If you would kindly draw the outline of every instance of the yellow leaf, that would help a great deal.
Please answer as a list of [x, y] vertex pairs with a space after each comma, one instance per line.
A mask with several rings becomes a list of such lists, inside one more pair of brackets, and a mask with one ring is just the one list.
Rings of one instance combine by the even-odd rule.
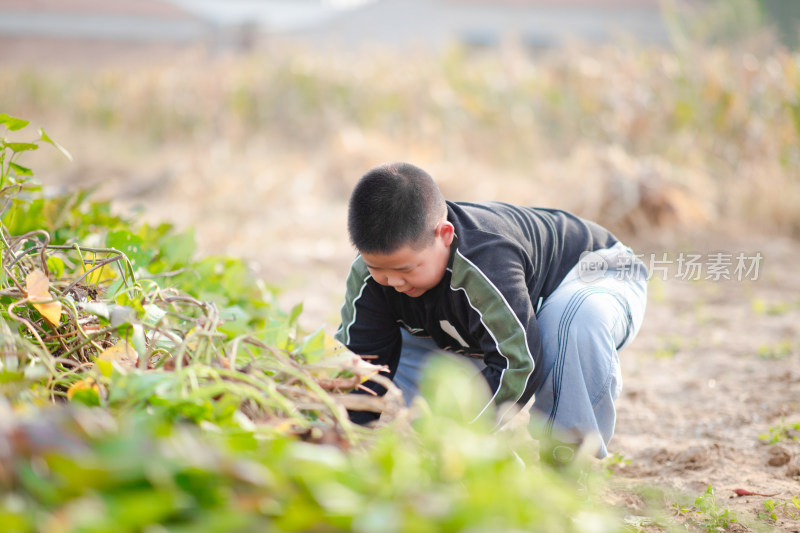
[[273, 428], [279, 433], [284, 434], [288, 434], [293, 428], [295, 424], [295, 420], [288, 419], [287, 420], [283, 420]]
[[113, 365], [110, 361], [97, 358], [95, 362], [98, 369], [101, 375], [105, 377], [110, 377], [113, 372]]
[[58, 326], [60, 322], [60, 318], [62, 309], [62, 305], [60, 301], [48, 301], [53, 299], [49, 292], [49, 279], [41, 270], [37, 269], [30, 272], [26, 278], [26, 288], [28, 295], [28, 299], [44, 318], [54, 326]]
[[49, 292], [49, 280], [41, 270], [35, 269], [28, 274], [26, 278], [27, 291], [30, 298], [38, 297], [39, 298], [51, 299]]
[[339, 341], [326, 333], [324, 337], [324, 356], [331, 356], [336, 355], [342, 352], [348, 352], [347, 348]]
[[127, 369], [134, 368], [138, 363], [138, 354], [130, 343], [125, 340], [120, 340], [113, 346], [103, 351], [98, 357], [98, 359], [111, 362], [112, 363], [117, 362], [122, 368]]
[[70, 386], [67, 392], [67, 397], [71, 400], [74, 395], [77, 391], [83, 390], [94, 389], [100, 394], [100, 388], [96, 381], [92, 378], [88, 378], [84, 380], [80, 380], [76, 382]]
[[[85, 279], [85, 284], [89, 286], [95, 286], [101, 282], [116, 279], [117, 273], [114, 268], [102, 267], [88, 274]], [[92, 266], [90, 263], [88, 267]]]

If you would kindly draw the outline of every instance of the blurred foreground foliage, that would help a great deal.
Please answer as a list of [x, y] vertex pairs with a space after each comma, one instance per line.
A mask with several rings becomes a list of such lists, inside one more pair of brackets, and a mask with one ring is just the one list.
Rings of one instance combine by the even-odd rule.
[[[112, 214], [108, 204], [92, 202], [83, 192], [46, 196], [19, 158], [47, 142], [67, 153], [40, 129], [38, 140], [22, 143], [8, 140], [28, 122], [0, 113], [0, 124], [10, 136], [0, 139], [0, 252], [0, 391], [0, 523], [6, 532], [271, 531], [549, 531], [622, 531], [621, 523], [610, 509], [593, 503], [593, 477], [565, 475], [538, 464], [537, 448], [524, 426], [499, 433], [466, 422], [476, 406], [487, 400], [445, 391], [467, 389], [470, 375], [451, 363], [432, 371], [426, 385], [431, 403], [420, 402], [414, 417], [402, 406], [395, 388], [383, 398], [346, 394], [380, 369], [343, 350], [337, 350], [321, 330], [305, 336], [295, 328], [299, 307], [286, 315], [270, 303], [270, 295], [241, 262], [230, 258], [195, 258], [192, 234], [164, 225], [152, 227]], [[347, 407], [383, 411], [382, 428], [355, 427], [346, 416]]]

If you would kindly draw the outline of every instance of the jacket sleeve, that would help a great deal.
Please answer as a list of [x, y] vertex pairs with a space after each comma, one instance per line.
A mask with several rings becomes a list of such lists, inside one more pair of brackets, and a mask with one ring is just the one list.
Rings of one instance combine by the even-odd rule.
[[[398, 323], [394, 319], [381, 287], [371, 279], [369, 272], [359, 256], [353, 264], [346, 283], [346, 296], [341, 311], [341, 325], [334, 336], [349, 349], [375, 365], [386, 365], [390, 371], [388, 378], [393, 379], [398, 365], [402, 344], [402, 340]], [[364, 411], [349, 411], [351, 420], [361, 425], [378, 418], [380, 414]], [[370, 380], [363, 385], [381, 395], [385, 394], [385, 388]], [[366, 393], [358, 390], [354, 393]]]
[[486, 365], [483, 374], [493, 392], [493, 398], [475, 418], [483, 417], [492, 403], [500, 407], [506, 406], [503, 412], [498, 412], [497, 421], [498, 425], [503, 423], [512, 410], [513, 404], [525, 404], [532, 397], [536, 384], [544, 377], [537, 374], [537, 365], [541, 360], [541, 339], [534, 308], [526, 281], [525, 259], [517, 248], [509, 246], [494, 246], [490, 253], [479, 256], [479, 264], [457, 252], [454, 261], [452, 287], [457, 290], [463, 290], [470, 308], [469, 325], [472, 337], [479, 341]]

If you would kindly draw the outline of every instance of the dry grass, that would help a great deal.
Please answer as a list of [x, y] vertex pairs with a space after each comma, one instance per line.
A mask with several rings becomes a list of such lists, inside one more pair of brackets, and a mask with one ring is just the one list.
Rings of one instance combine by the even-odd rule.
[[[527, 188], [521, 200], [564, 205], [613, 222], [654, 189], [680, 190], [698, 213], [677, 213], [697, 221], [742, 222], [768, 231], [800, 232], [797, 174], [800, 111], [797, 57], [776, 48], [757, 55], [729, 49], [697, 50], [689, 56], [660, 50], [617, 46], [559, 49], [532, 57], [511, 46], [494, 54], [478, 54], [455, 48], [440, 56], [381, 53], [354, 56], [280, 47], [247, 57], [209, 57], [198, 51], [149, 66], [60, 69], [13, 68], [0, 71], [0, 107], [55, 128], [83, 165], [113, 167], [132, 172], [159, 167], [159, 158], [204, 168], [223, 157], [225, 166], [255, 166], [266, 160], [266, 177], [250, 174], [240, 179], [279, 182], [286, 167], [314, 174], [324, 188], [320, 193], [341, 196], [368, 165], [389, 158], [409, 159], [431, 168], [452, 196], [514, 197]], [[217, 177], [199, 175], [197, 179], [214, 181]]]
[[633, 46], [569, 47], [530, 55], [511, 44], [489, 54], [453, 48], [438, 56], [384, 51], [356, 55], [278, 46], [247, 56], [210, 56], [201, 49], [129, 66], [0, 68], [0, 109], [43, 126], [76, 156], [71, 166], [42, 152], [34, 166], [45, 183], [101, 186], [101, 193], [115, 196], [122, 206], [143, 204], [146, 217], [197, 226], [203, 252], [222, 252], [253, 259], [267, 279], [307, 295], [309, 272], [324, 272], [313, 283], [337, 295], [351, 253], [344, 232], [344, 205], [351, 186], [367, 168], [386, 160], [408, 160], [429, 169], [451, 200], [496, 199], [528, 204], [563, 207], [606, 224], [623, 236], [721, 234], [742, 231], [797, 237], [800, 233], [800, 142], [800, 75], [797, 57], [783, 49], [761, 44], [756, 51], [739, 48], [685, 48], [679, 53]]

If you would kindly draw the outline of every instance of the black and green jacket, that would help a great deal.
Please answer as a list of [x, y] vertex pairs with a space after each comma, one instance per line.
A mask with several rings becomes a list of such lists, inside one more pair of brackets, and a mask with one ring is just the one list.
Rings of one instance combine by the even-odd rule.
[[[379, 284], [372, 278], [360, 256], [353, 262], [347, 281], [345, 302], [341, 310], [342, 323], [335, 337], [356, 354], [378, 356], [370, 362], [388, 366], [393, 378], [401, 352], [401, 326], [418, 337], [430, 337], [442, 349], [474, 357], [482, 357], [486, 365], [482, 373], [494, 394], [492, 400], [498, 406], [508, 402], [525, 404], [550, 371], [542, 366], [542, 347], [536, 316], [538, 307], [578, 262], [582, 253], [611, 247], [618, 241], [610, 232], [598, 225], [561, 210], [514, 206], [499, 202], [476, 203], [448, 202], [448, 220], [454, 225], [456, 237], [453, 242], [447, 272], [438, 285], [415, 299]], [[363, 423], [377, 416], [370, 413], [351, 413], [353, 420]], [[381, 393], [383, 388], [369, 382], [370, 387]]]

